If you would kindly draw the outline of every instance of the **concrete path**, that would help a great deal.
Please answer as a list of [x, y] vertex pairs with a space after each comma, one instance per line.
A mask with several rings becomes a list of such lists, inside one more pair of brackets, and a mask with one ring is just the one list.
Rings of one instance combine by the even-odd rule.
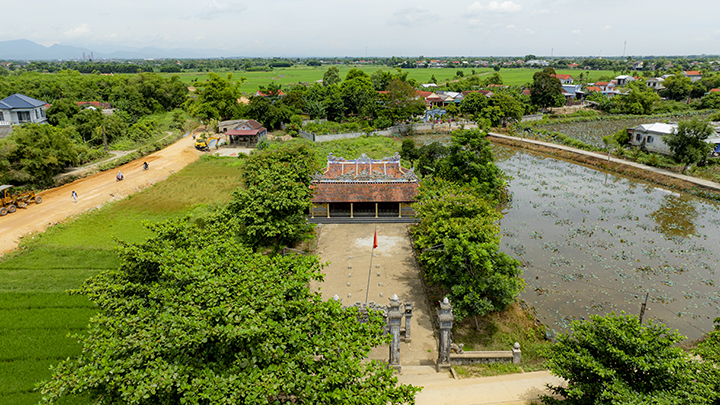
[[[352, 305], [356, 302], [365, 302], [368, 282], [368, 275], [370, 271], [370, 285], [368, 300], [386, 306], [394, 293], [404, 302], [409, 300], [413, 302], [411, 343], [401, 343], [400, 352], [401, 366], [412, 365], [434, 365], [437, 357], [437, 347], [430, 314], [407, 232], [407, 224], [394, 224], [390, 223], [372, 224], [323, 224], [319, 234], [317, 253], [322, 262], [330, 262], [324, 270], [326, 277], [323, 283], [313, 285], [314, 289], [320, 287], [324, 299], [329, 299], [336, 295], [340, 296], [344, 305]], [[388, 361], [389, 349], [386, 345], [372, 349], [369, 358]], [[370, 270], [370, 263], [374, 232], [377, 225], [378, 247], [375, 252]]]
[[[617, 158], [610, 156], [610, 162], [621, 164], [648, 171], [653, 172], [684, 181], [715, 191], [720, 192], [720, 184], [707, 180], [680, 174], [660, 168], [649, 166], [639, 163]], [[593, 157], [599, 159], [605, 160], [609, 159], [606, 153], [603, 154], [574, 148], [568, 146], [530, 139], [522, 138], [491, 132], [487, 134], [492, 137], [501, 138], [521, 142], [528, 143], [570, 152], [582, 155]]]
[[400, 383], [425, 387], [416, 397], [416, 405], [465, 405], [488, 404], [523, 405], [534, 403], [539, 403], [538, 398], [542, 395], [551, 395], [546, 388], [546, 384], [557, 385], [565, 384], [563, 380], [552, 375], [547, 371], [505, 375], [492, 377], [474, 378], [455, 380], [448, 374], [430, 374], [406, 375], [403, 369], [403, 375], [397, 377]]

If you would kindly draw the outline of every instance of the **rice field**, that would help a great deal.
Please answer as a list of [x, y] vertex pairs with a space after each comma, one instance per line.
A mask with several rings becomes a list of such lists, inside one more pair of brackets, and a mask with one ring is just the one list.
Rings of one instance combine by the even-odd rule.
[[[313, 67], [300, 66], [287, 68], [277, 68], [270, 72], [249, 72], [225, 70], [218, 70], [217, 73], [224, 77], [228, 73], [232, 73], [234, 81], [244, 77], [248, 80], [241, 85], [241, 91], [248, 95], [253, 94], [262, 86], [266, 86], [272, 83], [289, 86], [299, 83], [312, 84], [323, 77], [329, 66]], [[433, 68], [401, 69], [408, 74], [408, 78], [412, 78], [421, 83], [428, 83], [434, 75], [438, 84], [457, 79], [456, 74], [458, 70], [462, 70], [466, 78], [475, 70], [477, 74], [488, 74], [493, 73], [493, 69], [468, 67], [463, 69], [453, 68]], [[523, 69], [501, 69], [499, 73], [505, 85], [522, 85], [533, 82], [532, 75], [542, 69]], [[338, 65], [340, 76], [343, 80], [350, 69], [355, 68], [362, 70], [369, 75], [379, 69], [396, 73], [396, 69], [387, 66], [373, 65], [362, 65], [356, 66]], [[567, 70], [559, 69], [557, 74], [570, 74], [576, 77], [582, 72], [589, 76], [588, 82], [596, 82], [602, 76], [617, 76], [611, 71], [591, 71]], [[202, 81], [207, 79], [205, 72], [185, 72], [181, 73], [159, 73], [164, 77], [178, 76], [182, 82], [189, 84], [195, 80]]]
[[[240, 159], [205, 157], [172, 176], [167, 180], [129, 198], [83, 215], [74, 220], [51, 227], [44, 233], [26, 237], [21, 249], [5, 256], [0, 262], [0, 405], [38, 404], [41, 395], [33, 389], [36, 383], [50, 377], [49, 367], [68, 357], [76, 356], [80, 350], [79, 344], [67, 335], [83, 332], [90, 318], [95, 312], [94, 306], [83, 296], [67, 295], [66, 290], [77, 288], [86, 279], [106, 269], [117, 268], [121, 262], [115, 250], [117, 244], [114, 238], [129, 242], [140, 241], [152, 234], [143, 225], [143, 221], [158, 221], [203, 210], [198, 204], [224, 204], [228, 202], [234, 189], [239, 185]], [[66, 404], [89, 404], [85, 398], [68, 398]]]
[[[605, 147], [601, 139], [605, 136], [610, 135], [622, 130], [635, 127], [639, 125], [665, 121], [676, 122], [690, 117], [688, 113], [680, 113], [680, 114], [649, 116], [608, 116], [590, 119], [584, 118], [574, 118], [558, 120], [554, 122], [542, 123], [534, 125], [522, 125], [521, 128], [527, 132], [533, 133], [536, 137], [550, 141], [542, 132], [559, 132], [590, 145], [597, 147]], [[710, 115], [710, 112], [703, 112], [694, 115], [702, 119]]]
[[505, 216], [502, 222], [502, 250], [521, 261], [527, 286], [521, 297], [537, 309], [539, 318], [554, 332], [565, 331], [572, 319], [586, 319], [592, 314], [625, 311], [637, 314], [647, 292], [649, 297], [645, 319], [658, 320], [694, 340], [712, 328], [712, 320], [720, 315], [720, 293], [717, 288], [719, 259], [714, 251], [720, 243], [720, 205], [698, 198], [673, 192], [649, 184], [564, 161], [514, 149], [496, 147], [499, 167], [514, 178], [509, 184], [513, 199], [503, 210]]

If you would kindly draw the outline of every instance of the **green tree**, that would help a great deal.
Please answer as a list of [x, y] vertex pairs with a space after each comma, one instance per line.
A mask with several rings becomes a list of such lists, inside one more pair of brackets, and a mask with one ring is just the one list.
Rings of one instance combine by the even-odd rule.
[[343, 102], [345, 115], [355, 115], [364, 118], [373, 118], [377, 104], [378, 94], [374, 88], [370, 78], [366, 75], [360, 75], [356, 74], [351, 77], [350, 72], [347, 79], [340, 86], [341, 95]]
[[518, 121], [522, 118], [525, 110], [521, 102], [516, 98], [509, 94], [503, 93], [495, 93], [489, 100], [488, 107], [484, 111], [485, 118], [490, 119], [492, 126], [507, 125], [509, 122]]
[[72, 127], [62, 129], [48, 125], [32, 124], [27, 124], [12, 132], [12, 136], [2, 141], [4, 145], [3, 150], [7, 161], [6, 166], [9, 170], [0, 175], [0, 179], [5, 183], [17, 184], [28, 183], [46, 188], [54, 183], [53, 178], [56, 174], [61, 173], [66, 166], [77, 163], [78, 159], [77, 147], [72, 140]]
[[335, 66], [330, 66], [327, 71], [323, 75], [323, 86], [328, 87], [340, 83], [341, 79], [339, 73], [339, 69]]
[[238, 225], [239, 235], [248, 246], [256, 247], [273, 245], [278, 246], [282, 245], [289, 246], [306, 237], [311, 228], [307, 221], [307, 214], [312, 205], [311, 201], [312, 191], [309, 186], [311, 177], [318, 169], [316, 157], [314, 151], [306, 145], [285, 146], [253, 153], [245, 162], [242, 181], [245, 187], [237, 189], [233, 194], [233, 199], [228, 207], [229, 220]]
[[702, 108], [707, 109], [720, 109], [720, 92], [712, 92], [702, 98], [701, 103]]
[[334, 85], [327, 88], [327, 95], [323, 103], [323, 107], [327, 119], [331, 121], [339, 122], [345, 117], [345, 104], [342, 96], [342, 92], [339, 85]]
[[[652, 322], [641, 324], [636, 316], [625, 314], [617, 315], [613, 313], [605, 316], [592, 315], [589, 321], [572, 321], [570, 334], [559, 334], [557, 343], [549, 347], [545, 355], [548, 366], [552, 373], [567, 380], [567, 387], [555, 386], [550, 389], [566, 399], [561, 403], [576, 404], [711, 404], [719, 397], [706, 373], [706, 369], [676, 345], [684, 338], [662, 324]], [[558, 404], [555, 398], [545, 397], [543, 403]]]
[[634, 114], [651, 114], [655, 103], [660, 100], [660, 96], [650, 89], [642, 82], [635, 81], [630, 83], [627, 87], [631, 90], [625, 95], [619, 97], [623, 112]]
[[533, 84], [530, 90], [531, 95], [530, 96], [532, 104], [536, 105], [543, 109], [550, 107], [559, 107], [563, 105], [565, 101], [565, 97], [562, 94], [562, 86], [559, 79], [555, 76], [555, 69], [548, 67], [539, 72], [536, 72], [533, 76]]
[[497, 70], [491, 74], [484, 80], [484, 84], [485, 86], [492, 85], [502, 85], [503, 81], [500, 75], [497, 71]]
[[692, 81], [688, 78], [680, 76], [671, 76], [666, 78], [662, 85], [666, 88], [661, 92], [664, 97], [673, 100], [682, 100], [687, 99], [692, 89]]
[[715, 131], [709, 123], [695, 118], [679, 122], [677, 130], [668, 135], [663, 136], [663, 140], [671, 150], [675, 158], [678, 162], [685, 163], [681, 173], [684, 173], [690, 165], [705, 160], [712, 149], [711, 145], [704, 141], [714, 135]]
[[43, 385], [42, 392], [47, 403], [60, 403], [66, 396], [81, 393], [97, 404], [298, 404], [401, 404], [414, 402], [415, 387], [398, 384], [392, 369], [379, 362], [365, 360], [371, 347], [388, 342], [382, 333], [384, 323], [380, 314], [370, 310], [368, 322], [358, 322], [358, 309], [342, 309], [340, 301], [323, 301], [318, 292], [311, 292], [309, 286], [313, 280], [322, 280], [321, 267], [316, 257], [266, 255], [254, 252], [238, 243], [221, 220], [199, 226], [182, 219], [150, 226], [155, 235], [144, 242], [123, 246], [120, 252], [122, 263], [120, 269], [107, 271], [88, 280], [76, 293], [84, 294], [97, 305], [99, 311], [80, 340], [84, 350], [76, 357], [63, 361], [53, 369], [52, 379]]
[[46, 112], [48, 122], [52, 125], [65, 127], [72, 124], [74, 116], [79, 113], [80, 113], [81, 109], [75, 101], [65, 98], [53, 102], [50, 108]]
[[213, 119], [220, 120], [235, 118], [240, 116], [241, 108], [238, 101], [241, 97], [241, 93], [239, 89], [241, 83], [245, 81], [245, 77], [234, 83], [230, 72], [225, 79], [216, 73], [212, 72], [208, 74], [208, 81], [196, 84], [196, 98], [188, 100], [188, 111], [193, 115], [198, 117], [207, 122]]
[[422, 114], [426, 107], [423, 99], [419, 97], [415, 89], [408, 83], [395, 78], [387, 87], [387, 93], [382, 95], [381, 100], [383, 104], [384, 113], [394, 122], [406, 120], [418, 115]]
[[471, 92], [466, 95], [462, 101], [460, 105], [460, 111], [464, 114], [468, 116], [472, 115], [473, 116], [481, 114], [484, 109], [488, 106], [488, 101], [487, 97], [483, 94], [478, 92]]

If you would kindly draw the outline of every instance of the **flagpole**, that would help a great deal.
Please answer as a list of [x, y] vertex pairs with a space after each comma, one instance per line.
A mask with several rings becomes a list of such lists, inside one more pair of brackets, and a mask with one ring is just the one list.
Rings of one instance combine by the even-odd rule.
[[374, 254], [374, 250], [376, 246], [377, 238], [377, 226], [376, 224], [374, 234], [373, 245], [371, 255], [370, 265], [368, 277], [368, 281], [366, 291], [366, 295], [365, 304], [367, 307], [369, 293], [369, 289], [372, 271], [372, 261]]

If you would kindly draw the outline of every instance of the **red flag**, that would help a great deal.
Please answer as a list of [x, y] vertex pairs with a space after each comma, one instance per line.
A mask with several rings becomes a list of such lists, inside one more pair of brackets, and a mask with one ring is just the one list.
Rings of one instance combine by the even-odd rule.
[[377, 238], [377, 230], [375, 230], [374, 240], [373, 245], [373, 249], [377, 248], [378, 247]]

